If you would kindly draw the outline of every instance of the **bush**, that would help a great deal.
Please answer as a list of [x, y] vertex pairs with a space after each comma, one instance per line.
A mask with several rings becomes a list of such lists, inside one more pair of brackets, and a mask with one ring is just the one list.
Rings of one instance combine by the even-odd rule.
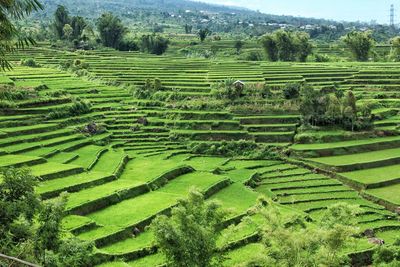
[[139, 51], [139, 47], [137, 43], [134, 40], [130, 39], [124, 39], [119, 43], [118, 50], [121, 51]]
[[180, 94], [179, 91], [180, 90], [174, 89], [172, 91], [168, 92], [164, 92], [160, 91], [153, 94], [151, 98], [155, 100], [166, 102], [177, 101], [183, 100], [185, 99], [185, 95]]
[[151, 98], [154, 94], [164, 89], [164, 88], [160, 79], [156, 78], [152, 81], [149, 79], [146, 80], [145, 84], [140, 86], [134, 87], [131, 88], [130, 91], [135, 98], [142, 99], [147, 99]]
[[284, 98], [289, 100], [292, 99], [296, 99], [299, 97], [301, 88], [303, 86], [299, 83], [287, 83], [283, 89], [283, 92]]
[[248, 141], [243, 140], [231, 142], [224, 141], [217, 143], [208, 143], [204, 142], [200, 143], [192, 143], [190, 148], [192, 153], [196, 154], [215, 155], [219, 156], [236, 157], [246, 157], [254, 159], [263, 159], [267, 158], [271, 159], [275, 159], [279, 157], [278, 153], [272, 149], [265, 147], [261, 147], [253, 141]]
[[91, 111], [91, 106], [90, 102], [77, 100], [72, 103], [72, 105], [66, 107], [58, 108], [55, 109], [49, 113], [46, 117], [48, 119], [58, 119], [77, 116], [88, 113]]
[[330, 62], [330, 57], [327, 55], [315, 54], [315, 57], [314, 55], [315, 62]]
[[69, 93], [65, 90], [53, 90], [55, 91], [50, 91], [45, 93], [45, 95], [52, 98], [57, 97], [67, 96], [68, 94]]
[[144, 35], [141, 37], [140, 44], [140, 50], [143, 52], [151, 53], [152, 54], [161, 55], [167, 51], [169, 44], [169, 40], [161, 36], [155, 35]]
[[0, 110], [4, 110], [16, 108], [17, 105], [14, 103], [7, 100], [0, 100]]
[[355, 131], [368, 130], [373, 127], [373, 119], [372, 112], [373, 104], [367, 103], [357, 108], [357, 101], [352, 91], [348, 91], [345, 97], [342, 92], [334, 87], [329, 88], [325, 88], [319, 91], [309, 86], [304, 86], [301, 91], [300, 106], [300, 112], [302, 116], [302, 121], [304, 125], [321, 126], [325, 126], [329, 125], [334, 126], [339, 126], [347, 130]]
[[217, 99], [230, 100], [232, 101], [237, 99], [241, 97], [243, 93], [243, 87], [239, 86], [235, 86], [234, 81], [235, 80], [231, 78], [224, 81], [213, 84], [212, 93]]
[[260, 83], [256, 84], [250, 84], [246, 89], [246, 95], [247, 95], [256, 99], [267, 99], [272, 97], [272, 93], [271, 89], [273, 89], [267, 83], [261, 84], [263, 83]]
[[63, 62], [60, 64], [60, 68], [64, 70], [67, 70], [75, 72], [81, 70], [86, 70], [89, 68], [89, 64], [84, 61], [79, 59], [74, 59], [76, 60], [67, 60]]
[[400, 238], [396, 240], [393, 245], [386, 245], [378, 247], [373, 257], [373, 260], [374, 266], [399, 266], [400, 262]]
[[30, 67], [35, 68], [40, 67], [40, 64], [35, 61], [35, 59], [30, 58], [28, 59], [22, 60], [21, 63], [22, 66]]
[[251, 52], [247, 52], [243, 54], [241, 54], [243, 55], [239, 58], [247, 61], [261, 61], [263, 60], [263, 56], [259, 52], [255, 51], [249, 51]]
[[3, 87], [0, 87], [0, 100], [14, 101], [19, 100], [25, 100], [31, 98], [37, 97], [37, 94], [34, 90], [30, 89], [18, 89], [13, 87], [7, 86]]

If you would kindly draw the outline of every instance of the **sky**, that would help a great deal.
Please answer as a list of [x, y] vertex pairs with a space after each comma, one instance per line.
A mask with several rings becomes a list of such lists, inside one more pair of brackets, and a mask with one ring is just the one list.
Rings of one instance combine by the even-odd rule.
[[260, 11], [265, 13], [279, 15], [288, 15], [319, 18], [332, 19], [340, 21], [356, 21], [369, 22], [373, 20], [377, 21], [379, 23], [389, 23], [390, 5], [394, 4], [397, 15], [395, 17], [395, 22], [400, 24], [400, 0], [201, 0], [201, 1], [215, 4], [232, 5], [241, 6]]

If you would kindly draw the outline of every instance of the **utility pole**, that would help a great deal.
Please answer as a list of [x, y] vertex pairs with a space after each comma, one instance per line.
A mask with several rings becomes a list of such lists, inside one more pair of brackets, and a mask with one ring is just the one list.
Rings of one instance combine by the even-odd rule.
[[395, 26], [395, 21], [394, 23], [395, 17], [395, 11], [394, 6], [392, 3], [390, 10], [390, 26], [393, 27]]

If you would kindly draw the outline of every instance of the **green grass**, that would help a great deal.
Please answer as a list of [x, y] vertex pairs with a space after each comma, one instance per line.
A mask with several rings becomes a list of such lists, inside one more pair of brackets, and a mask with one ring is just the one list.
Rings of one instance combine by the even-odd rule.
[[0, 167], [7, 167], [12, 166], [18, 164], [18, 165], [23, 164], [28, 164], [35, 161], [40, 160], [40, 158], [39, 157], [35, 157], [19, 155], [2, 155], [4, 156], [0, 156]]
[[[110, 173], [114, 173], [114, 172], [122, 161], [122, 160], [126, 154], [124, 152], [120, 151], [109, 150], [102, 155], [92, 170], [95, 171]], [[82, 164], [84, 163], [89, 165], [94, 159], [93, 155], [91, 159], [87, 160], [87, 158], [83, 157], [82, 161], [77, 161]], [[89, 150], [93, 150], [93, 149], [98, 152], [101, 148], [93, 146], [92, 146], [87, 149]], [[85, 154], [85, 153], [89, 153], [88, 152], [84, 150], [80, 151]]]
[[[400, 65], [395, 63], [386, 64], [370, 63], [365, 64], [349, 63], [304, 64], [244, 62], [238, 65], [236, 60], [208, 60], [170, 56], [157, 57], [135, 53], [126, 53], [115, 51], [91, 51], [78, 57], [89, 62], [91, 75], [103, 80], [96, 82], [82, 79], [61, 71], [48, 68], [35, 69], [18, 67], [5, 74], [20, 86], [46, 85], [49, 89], [40, 90], [40, 98], [57, 90], [65, 90], [70, 94], [66, 98], [77, 97], [92, 100], [94, 111], [86, 115], [51, 121], [43, 119], [47, 112], [54, 107], [63, 107], [67, 104], [56, 104], [58, 97], [52, 98], [48, 105], [28, 103], [27, 108], [17, 109], [16, 114], [0, 116], [0, 150], [22, 155], [0, 155], [0, 167], [15, 165], [32, 165], [34, 175], [56, 178], [40, 182], [35, 192], [42, 194], [73, 190], [69, 195], [67, 210], [112, 195], [116, 197], [112, 205], [105, 205], [85, 216], [69, 215], [63, 221], [64, 230], [84, 229], [77, 237], [86, 240], [96, 240], [117, 233], [174, 205], [194, 186], [203, 191], [229, 177], [233, 183], [212, 195], [207, 201], [218, 200], [230, 212], [227, 219], [244, 214], [254, 205], [261, 194], [273, 197], [284, 212], [303, 214], [303, 210], [319, 221], [322, 209], [339, 202], [361, 205], [365, 212], [358, 216], [359, 226], [380, 229], [387, 226], [400, 226], [397, 221], [387, 219], [392, 213], [373, 203], [363, 199], [354, 191], [337, 181], [292, 164], [266, 160], [243, 160], [209, 156], [188, 158], [188, 153], [165, 158], [175, 151], [185, 151], [186, 140], [170, 140], [169, 130], [189, 139], [210, 140], [214, 142], [225, 139], [248, 139], [267, 143], [275, 146], [290, 143], [299, 116], [293, 112], [273, 111], [254, 116], [251, 111], [237, 113], [221, 109], [209, 109], [202, 107], [209, 99], [210, 82], [221, 79], [232, 73], [247, 81], [261, 82], [266, 78], [269, 84], [284, 84], [290, 81], [307, 80], [319, 87], [339, 81], [342, 88], [352, 87], [362, 102], [374, 97], [377, 93], [391, 95], [387, 100], [374, 99], [381, 108], [374, 113], [385, 114], [399, 105], [394, 94], [399, 78], [398, 74], [386, 74], [387, 70], [395, 71]], [[364, 133], [359, 134], [341, 130], [331, 131], [324, 128], [320, 131], [304, 132], [323, 141], [339, 141], [319, 144], [296, 144], [290, 149], [301, 152], [326, 152], [330, 155], [347, 154], [335, 157], [321, 157], [313, 160], [332, 166], [346, 166], [355, 163], [367, 164], [400, 157], [399, 136], [370, 138]], [[107, 85], [101, 81], [126, 81], [136, 85], [159, 76], [168, 90], [173, 87], [180, 89], [179, 95], [199, 99], [200, 107], [179, 109], [179, 99], [175, 108], [162, 100], [137, 100], [121, 87]], [[113, 240], [100, 250], [104, 253], [117, 254], [135, 251], [153, 245], [153, 236], [149, 230], [137, 236]], [[341, 173], [352, 180], [370, 184], [398, 179], [398, 165]], [[125, 191], [147, 183], [165, 173], [183, 165], [192, 166], [196, 171], [178, 177], [142, 195], [126, 197]], [[263, 250], [262, 244], [249, 244], [229, 252], [224, 266], [235, 266]], [[165, 258], [160, 254], [141, 256], [138, 260], [124, 262], [118, 257], [100, 266], [157, 266], [165, 263]], [[79, 56], [72, 53], [65, 54], [57, 51], [32, 49], [39, 62], [57, 66], [61, 60]], [[91, 121], [105, 125], [109, 132], [85, 139], [75, 131], [75, 126], [83, 126]], [[375, 196], [400, 205], [398, 184], [366, 191]], [[127, 154], [131, 157], [118, 180], [106, 180], [116, 169]], [[254, 189], [248, 188], [244, 184], [257, 171], [264, 180]], [[139, 117], [148, 117], [150, 124], [136, 133], [130, 130]], [[254, 232], [256, 228], [248, 227], [232, 236], [228, 241], [236, 240]], [[377, 234], [392, 241], [399, 230], [385, 231]], [[368, 84], [384, 83], [389, 91], [368, 89]], [[281, 105], [281, 100], [259, 100], [253, 102], [265, 105]], [[83, 171], [94, 163], [98, 151], [108, 149], [89, 172]], [[103, 139], [112, 132], [111, 143], [103, 146], [92, 140]], [[380, 122], [396, 124], [397, 118], [393, 117]], [[369, 248], [362, 239], [359, 248]], [[211, 174], [219, 167], [221, 175]], [[351, 76], [361, 70], [356, 79]], [[56, 149], [61, 152], [50, 156]], [[211, 44], [200, 45], [208, 49]], [[243, 101], [244, 106], [254, 104]], [[0, 74], [0, 83], [5, 76]]]
[[400, 189], [400, 184], [395, 184], [397, 185], [388, 186], [380, 188], [367, 190], [367, 194], [368, 193], [379, 198], [386, 200], [397, 205], [400, 205], [400, 193], [399, 195]]
[[36, 187], [36, 192], [40, 194], [42, 194], [48, 192], [56, 191], [61, 190], [65, 190], [69, 187], [79, 185], [85, 183], [97, 181], [110, 176], [111, 175], [99, 172], [85, 172], [83, 173], [69, 176], [51, 180], [41, 182], [37, 188]]
[[[124, 262], [120, 261], [114, 261], [112, 262], [107, 262], [100, 265], [97, 265], [97, 267], [127, 267], [132, 266]], [[156, 266], [154, 265], [139, 265], [142, 266]]]
[[6, 76], [0, 74], [0, 84], [11, 84], [14, 82]]
[[185, 161], [185, 163], [200, 171], [211, 171], [223, 165], [222, 164], [227, 160], [226, 158], [210, 157], [195, 157], [188, 160], [190, 161]]
[[391, 149], [361, 153], [357, 154], [347, 155], [328, 157], [317, 158], [313, 159], [313, 161], [333, 166], [345, 166], [350, 164], [359, 163], [367, 163], [382, 160], [388, 159], [399, 158], [400, 156], [400, 148], [395, 148]]
[[226, 256], [227, 258], [224, 263], [224, 266], [228, 267], [243, 263], [244, 260], [249, 260], [253, 257], [257, 255], [261, 255], [265, 253], [263, 245], [259, 243], [255, 243], [253, 244], [249, 244], [229, 252]]
[[231, 217], [241, 214], [245, 213], [250, 207], [254, 206], [259, 195], [258, 193], [238, 183], [234, 183], [228, 187], [223, 189], [211, 197], [210, 200], [215, 200], [223, 205], [223, 207], [229, 209]]
[[178, 177], [170, 182], [164, 187], [159, 190], [159, 192], [178, 195], [178, 196], [185, 197], [188, 193], [190, 188], [192, 187], [196, 188], [202, 192], [206, 191], [209, 187], [227, 178], [226, 177], [212, 174], [207, 172], [194, 172]]
[[8, 134], [10, 136], [18, 135], [19, 134], [37, 132], [42, 132], [53, 129], [57, 125], [55, 124], [36, 124], [34, 125], [25, 126], [13, 127], [5, 128], [1, 128], [1, 131]]
[[84, 225], [88, 224], [92, 222], [92, 220], [86, 217], [74, 215], [71, 215], [64, 217], [62, 221], [62, 227], [63, 229], [70, 230]]
[[166, 261], [163, 255], [159, 253], [158, 254], [152, 255], [132, 261], [128, 262], [129, 266], [133, 267], [137, 267], [154, 266], [154, 267], [164, 265]]
[[78, 157], [78, 155], [74, 153], [64, 152], [60, 152], [53, 156], [49, 159], [48, 160], [52, 162], [61, 163], [72, 162], [70, 161], [77, 157]]
[[94, 213], [88, 215], [88, 217], [92, 219], [97, 223], [101, 225], [110, 225], [120, 227], [125, 227], [136, 224], [150, 216], [152, 216], [175, 204], [177, 200], [180, 196], [172, 194], [164, 193], [156, 191], [127, 200]]
[[[88, 168], [95, 160], [97, 155], [100, 151], [104, 149], [104, 147], [97, 146], [93, 145], [89, 145], [73, 151], [73, 152], [79, 156], [77, 159], [72, 162], [72, 164], [84, 167], [84, 168]], [[101, 168], [97, 168], [98, 170]]]
[[102, 210], [88, 215], [88, 216], [101, 225], [114, 225], [122, 227], [133, 225], [150, 216], [152, 216], [176, 204], [177, 199], [186, 196], [190, 188], [197, 185], [200, 189], [204, 189], [212, 185], [221, 179], [221, 177], [212, 174], [202, 173], [191, 173], [189, 174], [183, 175], [175, 179], [160, 189], [131, 199], [126, 200]]
[[388, 166], [377, 168], [373, 168], [369, 169], [350, 172], [341, 173], [341, 176], [342, 175], [352, 180], [353, 180], [366, 184], [376, 183], [389, 181], [397, 179], [400, 179], [400, 166], [398, 165], [390, 165], [392, 166]]
[[329, 143], [313, 144], [295, 144], [291, 146], [291, 149], [300, 151], [305, 150], [315, 150], [332, 149], [336, 149], [350, 147], [359, 146], [384, 142], [392, 141], [396, 141], [400, 140], [400, 136], [395, 136], [393, 137], [389, 137], [373, 138], [362, 140], [354, 140], [338, 142]]
[[36, 176], [43, 176], [65, 171], [70, 171], [77, 170], [78, 173], [81, 168], [81, 167], [73, 165], [65, 164], [61, 164], [52, 162], [48, 162], [43, 164], [37, 165], [31, 167], [32, 174]]
[[111, 245], [101, 248], [101, 251], [110, 254], [122, 254], [153, 246], [154, 240], [153, 232], [149, 231], [144, 231], [146, 232], [141, 233], [136, 237], [132, 237]]
[[400, 232], [397, 230], [390, 230], [392, 231], [387, 231], [379, 232], [376, 234], [378, 238], [385, 240], [385, 243], [393, 243], [398, 240], [400, 239]]

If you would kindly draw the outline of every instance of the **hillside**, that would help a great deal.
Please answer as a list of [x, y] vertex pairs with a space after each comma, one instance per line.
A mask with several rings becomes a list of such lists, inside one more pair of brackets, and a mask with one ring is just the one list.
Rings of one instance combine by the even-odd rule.
[[22, 13], [19, 0], [11, 7], [0, 4], [0, 90], [0, 250], [0, 265], [111, 267], [219, 266], [223, 267], [340, 266], [397, 266], [400, 253], [400, 39], [396, 27], [369, 25], [270, 15], [242, 8], [220, 6], [185, 0], [44, 0], [44, 10], [29, 16], [31, 9], [42, 9], [32, 1]]
[[191, 17], [199, 15], [204, 19], [208, 19], [212, 16], [216, 21], [218, 17], [234, 18], [236, 20], [246, 20], [252, 23], [269, 23], [290, 24], [295, 26], [299, 26], [309, 24], [315, 24], [324, 25], [337, 24], [337, 22], [320, 19], [304, 18], [288, 16], [281, 16], [269, 14], [265, 14], [243, 8], [223, 6], [219, 5], [213, 5], [195, 1], [181, 0], [134, 0], [130, 1], [118, 0], [107, 0], [103, 1], [93, 0], [89, 0], [84, 2], [75, 0], [45, 0], [43, 2], [46, 8], [45, 12], [41, 12], [40, 16], [49, 19], [52, 15], [58, 5], [64, 5], [70, 10], [71, 14], [78, 15], [89, 18], [96, 18], [104, 12], [112, 12], [127, 20], [142, 20], [144, 13], [146, 16], [153, 15], [160, 16], [159, 24], [170, 16], [176, 16], [176, 19], [183, 18], [186, 22], [191, 21]]
[[[227, 220], [227, 225], [241, 220], [260, 194], [272, 198], [284, 213], [297, 213], [309, 216], [313, 223], [318, 223], [325, 208], [336, 203], [358, 204], [363, 210], [356, 218], [360, 239], [345, 252], [355, 257], [367, 257], [376, 248], [362, 234], [368, 230], [389, 244], [394, 242], [400, 228], [400, 223], [395, 212], [400, 203], [397, 192], [399, 187], [399, 107], [398, 102], [399, 64], [325, 63], [286, 63], [242, 62], [223, 60], [215, 61], [112, 51], [92, 51], [84, 54], [53, 50], [45, 46], [26, 50], [12, 57], [15, 62], [27, 57], [32, 57], [45, 67], [31, 68], [18, 66], [0, 77], [0, 83], [33, 88], [35, 97], [16, 101], [13, 107], [3, 109], [0, 118], [0, 167], [17, 167], [27, 165], [40, 180], [37, 191], [43, 199], [54, 199], [64, 191], [70, 192], [63, 229], [83, 240], [93, 241], [97, 248], [96, 257], [105, 266], [159, 266], [165, 263], [164, 256], [156, 252], [152, 230], [146, 228], [155, 216], [170, 211], [192, 186], [196, 186], [207, 198], [219, 200], [226, 208], [232, 209], [231, 219]], [[299, 113], [282, 107], [281, 87], [290, 81], [305, 81], [317, 88], [338, 84], [344, 92], [352, 89], [358, 98], [374, 103], [375, 132], [354, 133], [326, 128], [319, 131], [301, 133], [299, 126]], [[276, 89], [272, 93], [277, 96], [267, 99], [243, 98], [235, 107], [216, 102], [211, 93], [212, 84], [225, 77], [240, 79], [249, 84], [266, 82]], [[234, 266], [262, 249], [257, 229], [244, 227], [228, 240], [219, 240], [217, 244], [229, 246], [229, 254], [224, 266]], [[286, 151], [287, 157], [275, 160], [264, 156], [257, 160], [249, 160], [241, 156], [217, 154], [238, 144], [244, 152], [259, 147], [275, 147]], [[161, 78], [163, 89], [151, 98], [141, 99], [133, 96], [129, 88], [142, 85], [156, 78]], [[57, 68], [65, 62], [76, 59], [87, 61], [90, 77], [78, 77]], [[76, 103], [77, 99], [91, 102], [90, 112], [78, 115], [69, 115], [64, 112]], [[89, 134], [81, 130], [94, 124], [104, 130]], [[268, 107], [261, 113], [251, 109], [252, 104]], [[317, 142], [310, 141], [301, 134], [319, 138]], [[391, 78], [384, 78], [390, 72]]]

